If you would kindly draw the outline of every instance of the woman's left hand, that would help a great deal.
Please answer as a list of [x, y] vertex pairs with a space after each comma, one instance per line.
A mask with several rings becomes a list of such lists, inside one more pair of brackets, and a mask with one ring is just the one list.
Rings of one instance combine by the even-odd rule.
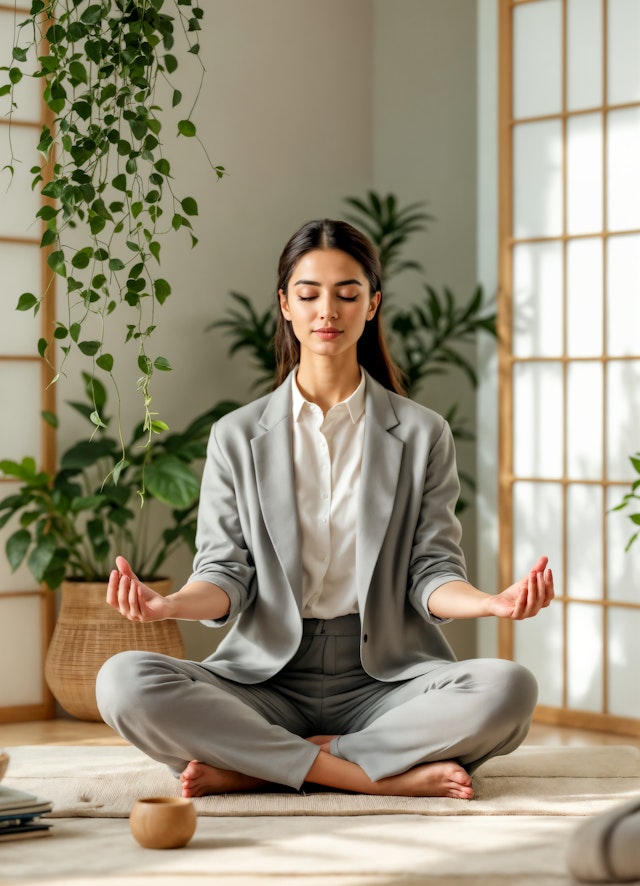
[[489, 602], [490, 614], [500, 617], [520, 620], [536, 616], [541, 609], [549, 605], [554, 596], [553, 576], [551, 569], [547, 568], [548, 558], [543, 556], [538, 561], [530, 573], [499, 594], [491, 597]]

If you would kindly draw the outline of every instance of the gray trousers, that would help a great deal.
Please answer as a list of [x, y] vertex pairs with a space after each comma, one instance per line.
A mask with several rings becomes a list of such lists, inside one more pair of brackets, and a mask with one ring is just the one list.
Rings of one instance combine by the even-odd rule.
[[537, 697], [537, 684], [532, 674], [520, 665], [499, 659], [435, 662], [424, 675], [406, 681], [389, 683], [375, 680], [362, 669], [359, 652], [360, 622], [358, 614], [330, 620], [305, 619], [303, 638], [295, 656], [282, 671], [265, 683], [245, 685], [215, 675], [207, 664], [180, 660], [154, 653], [124, 652], [109, 659], [99, 672], [96, 691], [99, 709], [105, 721], [126, 739], [154, 759], [167, 764], [177, 776], [192, 759], [299, 789], [320, 750], [304, 737], [319, 734], [337, 734], [331, 745], [332, 754], [358, 764], [373, 781], [402, 772], [421, 763], [454, 759], [470, 773], [488, 758], [514, 750], [526, 736]]

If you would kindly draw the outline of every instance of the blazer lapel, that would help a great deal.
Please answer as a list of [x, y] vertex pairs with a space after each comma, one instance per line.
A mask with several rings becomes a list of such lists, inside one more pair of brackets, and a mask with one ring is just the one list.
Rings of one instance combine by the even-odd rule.
[[301, 543], [296, 501], [292, 446], [291, 411], [291, 397], [290, 380], [286, 380], [270, 397], [259, 423], [265, 429], [263, 433], [252, 439], [251, 443], [259, 500], [265, 524], [277, 557], [283, 569], [299, 607], [302, 605], [302, 582]]
[[399, 423], [386, 389], [367, 375], [366, 400], [366, 417], [356, 533], [356, 572], [357, 592], [361, 614], [364, 607], [373, 572], [380, 553], [393, 508], [401, 465], [404, 443], [389, 431]]

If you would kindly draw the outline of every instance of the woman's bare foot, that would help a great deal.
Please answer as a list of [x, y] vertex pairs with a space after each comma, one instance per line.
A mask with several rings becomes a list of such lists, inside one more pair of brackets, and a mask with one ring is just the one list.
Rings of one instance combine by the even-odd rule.
[[421, 797], [445, 797], [459, 799], [471, 799], [474, 795], [471, 778], [464, 768], [454, 761], [446, 761], [421, 764], [405, 772], [373, 782], [359, 765], [328, 754], [323, 748], [312, 765], [306, 777], [306, 781], [357, 793], [380, 795]]
[[471, 799], [474, 795], [471, 778], [464, 768], [452, 761], [444, 761], [419, 765], [401, 774], [382, 779], [374, 783], [379, 793], [392, 795], [430, 797], [445, 797], [459, 799]]
[[214, 767], [194, 760], [189, 763], [181, 775], [180, 780], [182, 784], [182, 796], [191, 798], [215, 794], [260, 790], [267, 786], [269, 782], [237, 772]]

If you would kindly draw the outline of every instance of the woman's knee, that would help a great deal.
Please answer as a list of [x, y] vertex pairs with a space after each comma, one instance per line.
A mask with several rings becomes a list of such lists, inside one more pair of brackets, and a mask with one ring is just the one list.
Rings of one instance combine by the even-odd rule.
[[98, 673], [96, 681], [96, 699], [100, 713], [106, 722], [111, 723], [127, 710], [136, 710], [144, 703], [150, 665], [153, 666], [154, 653], [135, 650], [117, 653], [105, 662]]
[[489, 659], [483, 660], [488, 670], [487, 679], [495, 697], [506, 712], [510, 713], [518, 720], [531, 717], [537, 702], [538, 694], [538, 687], [537, 682], [532, 672], [525, 667], [515, 662], [501, 659]]

